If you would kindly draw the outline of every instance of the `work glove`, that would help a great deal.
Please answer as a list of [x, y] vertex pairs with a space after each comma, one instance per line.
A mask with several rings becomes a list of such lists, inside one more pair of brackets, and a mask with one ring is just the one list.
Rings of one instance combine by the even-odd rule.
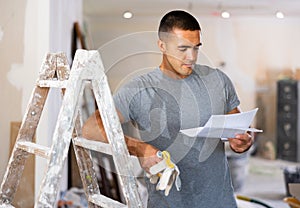
[[156, 190], [160, 190], [165, 191], [165, 196], [168, 196], [171, 188], [175, 181], [175, 184], [177, 191], [181, 191], [181, 181], [179, 176], [180, 172], [177, 166], [171, 161], [171, 157], [169, 153], [170, 152], [165, 151], [161, 152], [159, 151], [157, 156], [163, 159], [163, 160], [158, 163], [150, 168], [150, 174], [147, 174], [147, 177], [150, 178], [150, 182], [153, 184], [157, 183], [156, 188]]

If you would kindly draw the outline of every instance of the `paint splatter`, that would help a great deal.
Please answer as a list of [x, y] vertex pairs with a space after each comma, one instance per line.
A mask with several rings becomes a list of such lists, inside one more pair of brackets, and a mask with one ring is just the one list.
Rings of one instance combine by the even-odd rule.
[[0, 41], [1, 41], [4, 35], [4, 33], [1, 26], [0, 27]]

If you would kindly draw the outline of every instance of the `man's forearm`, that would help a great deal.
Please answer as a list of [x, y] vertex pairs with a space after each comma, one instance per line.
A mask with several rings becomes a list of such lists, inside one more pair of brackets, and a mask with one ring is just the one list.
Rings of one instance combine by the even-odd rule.
[[[82, 136], [87, 139], [99, 141], [106, 143], [108, 143], [108, 141], [99, 111], [96, 111], [95, 114], [90, 117], [85, 123], [82, 130]], [[158, 150], [154, 147], [153, 146], [135, 138], [129, 137], [130, 136], [125, 136], [125, 141], [127, 145], [128, 150], [130, 154], [139, 157], [149, 157], [155, 155]]]
[[125, 141], [127, 145], [129, 153], [132, 155], [139, 157], [149, 157], [155, 155], [158, 150], [158, 149], [149, 144], [146, 143], [137, 139], [127, 136], [125, 136]]

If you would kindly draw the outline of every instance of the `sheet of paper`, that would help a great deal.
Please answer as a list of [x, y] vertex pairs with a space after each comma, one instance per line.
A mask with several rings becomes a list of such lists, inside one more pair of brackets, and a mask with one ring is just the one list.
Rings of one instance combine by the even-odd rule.
[[262, 132], [262, 130], [257, 129], [253, 128], [249, 128], [255, 116], [258, 109], [258, 108], [253, 109], [253, 110], [236, 114], [216, 115], [212, 115], [205, 125], [206, 126], [194, 128], [181, 130], [180, 131], [180, 132], [187, 135], [187, 136], [194, 137], [198, 136], [199, 137], [225, 138], [234, 138], [236, 134], [243, 133], [247, 131], [256, 132]]

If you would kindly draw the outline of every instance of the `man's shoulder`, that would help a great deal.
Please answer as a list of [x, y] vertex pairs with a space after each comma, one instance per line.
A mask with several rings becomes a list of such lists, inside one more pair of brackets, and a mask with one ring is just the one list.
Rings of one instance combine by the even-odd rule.
[[123, 87], [140, 87], [152, 84], [157, 81], [159, 76], [160, 76], [158, 71], [156, 67], [154, 70], [137, 75], [133, 77], [129, 80], [125, 81]]
[[152, 70], [141, 74], [135, 77], [133, 80], [137, 80], [152, 79], [158, 77], [160, 74], [158, 68], [156, 68], [152, 69]]

